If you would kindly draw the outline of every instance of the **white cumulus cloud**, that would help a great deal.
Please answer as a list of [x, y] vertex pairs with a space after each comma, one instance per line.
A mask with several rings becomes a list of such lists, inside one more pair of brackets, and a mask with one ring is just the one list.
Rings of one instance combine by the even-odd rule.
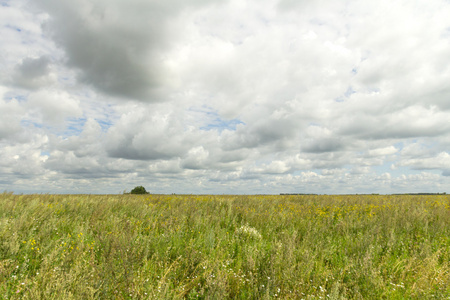
[[450, 100], [450, 3], [444, 0], [390, 1], [363, 2], [351, 1], [236, 0], [98, 1], [15, 0], [4, 2], [0, 8], [0, 67], [0, 188], [29, 192], [119, 192], [142, 184], [150, 191], [165, 193], [268, 193], [291, 192], [314, 193], [360, 193], [441, 192], [449, 189]]

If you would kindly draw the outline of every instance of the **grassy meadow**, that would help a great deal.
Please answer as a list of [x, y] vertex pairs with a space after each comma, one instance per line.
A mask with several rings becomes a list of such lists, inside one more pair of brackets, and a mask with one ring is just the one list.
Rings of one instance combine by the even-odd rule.
[[17, 195], [4, 193], [0, 195], [0, 299], [450, 299], [450, 195], [412, 196], [359, 195], [321, 196], [314, 195], [244, 196], [140, 195]]

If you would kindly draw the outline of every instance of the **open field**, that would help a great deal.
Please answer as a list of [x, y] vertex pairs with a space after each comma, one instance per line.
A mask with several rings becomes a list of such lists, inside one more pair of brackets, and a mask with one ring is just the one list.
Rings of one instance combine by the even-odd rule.
[[16, 195], [4, 192], [0, 197], [0, 299], [7, 299], [299, 299], [450, 299], [450, 195], [422, 196], [353, 195], [349, 196], [286, 195], [274, 196], [88, 195]]

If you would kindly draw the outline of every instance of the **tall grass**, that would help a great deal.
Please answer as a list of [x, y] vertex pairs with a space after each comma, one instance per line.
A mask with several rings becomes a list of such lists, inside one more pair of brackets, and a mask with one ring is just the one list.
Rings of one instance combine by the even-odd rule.
[[450, 299], [450, 196], [314, 196], [248, 196], [128, 195], [17, 195], [4, 193], [0, 195], [0, 299], [301, 299]]

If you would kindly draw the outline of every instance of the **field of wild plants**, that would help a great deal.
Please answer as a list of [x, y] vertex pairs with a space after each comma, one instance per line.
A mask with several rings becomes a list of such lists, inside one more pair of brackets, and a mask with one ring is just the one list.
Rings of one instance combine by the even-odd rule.
[[423, 196], [384, 196], [380, 195], [320, 196], [313, 195], [245, 196], [143, 195], [17, 195], [4, 193], [0, 195], [0, 299], [318, 299], [450, 299], [450, 196], [443, 195]]

